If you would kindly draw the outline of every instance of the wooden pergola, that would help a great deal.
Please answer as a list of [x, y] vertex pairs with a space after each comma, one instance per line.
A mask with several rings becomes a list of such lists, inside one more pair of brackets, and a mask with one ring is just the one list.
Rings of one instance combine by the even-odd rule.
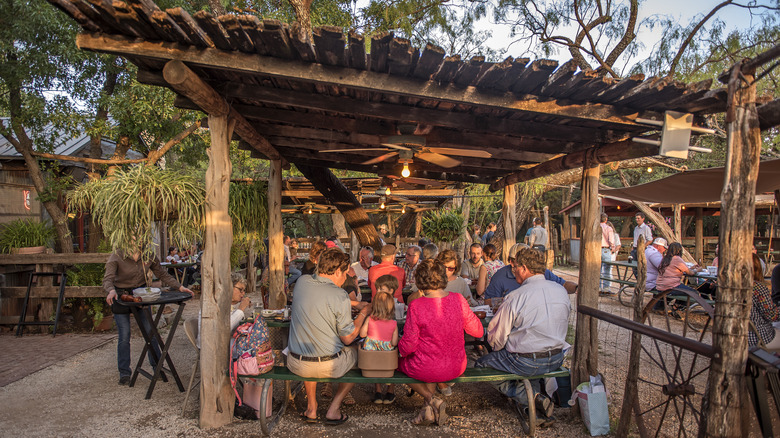
[[[729, 95], [726, 88], [711, 89], [712, 79], [688, 85], [666, 78], [609, 78], [603, 70], [580, 71], [572, 61], [560, 65], [555, 61], [509, 57], [501, 62], [487, 62], [480, 55], [465, 60], [431, 44], [418, 48], [388, 32], [369, 38], [328, 26], [314, 29], [312, 37], [295, 22], [291, 25], [246, 14], [214, 16], [204, 10], [191, 15], [181, 8], [162, 10], [150, 0], [48, 0], [78, 22], [84, 31], [76, 40], [81, 49], [123, 56], [138, 67], [138, 82], [174, 89], [177, 107], [201, 110], [208, 114], [212, 140], [207, 186], [205, 254], [203, 263], [201, 427], [219, 426], [230, 421], [233, 402], [224, 359], [228, 355], [229, 265], [230, 219], [227, 213], [230, 139], [237, 139], [257, 157], [271, 159], [268, 189], [270, 290], [283, 291], [281, 210], [282, 202], [282, 168], [292, 162], [343, 215], [363, 245], [380, 246], [377, 233], [354, 194], [331, 173], [328, 168], [351, 169], [400, 180], [401, 158], [410, 159], [411, 178], [491, 184], [491, 190], [504, 189], [504, 234], [514, 237], [515, 183], [574, 168], [583, 167], [583, 249], [578, 306], [598, 307], [599, 245], [597, 238], [599, 164], [658, 154], [657, 146], [634, 143], [631, 138], [654, 132], [657, 128], [636, 122], [638, 118], [661, 120], [666, 109], [694, 114], [694, 124], [701, 124], [703, 115], [726, 110]], [[597, 372], [598, 344], [595, 318], [578, 314], [573, 377], [575, 385]], [[414, 147], [412, 156], [385, 157], [387, 144], [411, 124], [414, 138], [424, 138], [424, 146]], [[271, 305], [280, 307], [283, 294], [272, 292]], [[457, 161], [434, 160], [430, 153], [444, 154]], [[733, 263], [743, 266], [747, 259], [741, 257]], [[723, 359], [732, 370], [736, 362]]]

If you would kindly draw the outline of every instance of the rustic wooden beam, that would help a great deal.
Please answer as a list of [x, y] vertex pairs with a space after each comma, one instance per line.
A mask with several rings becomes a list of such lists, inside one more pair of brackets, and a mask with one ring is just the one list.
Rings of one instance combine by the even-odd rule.
[[703, 207], [695, 207], [695, 254], [694, 258], [701, 266], [705, 266], [703, 258], [704, 256], [704, 243], [703, 220]]
[[0, 265], [12, 265], [16, 264], [21, 265], [48, 264], [61, 264], [68, 265], [93, 263], [98, 264], [105, 264], [108, 260], [110, 253], [57, 253], [53, 254], [0, 254]]
[[[409, 197], [422, 196], [427, 197], [452, 196], [456, 195], [458, 191], [457, 189], [392, 189], [392, 195], [397, 196]], [[321, 197], [322, 195], [318, 190], [296, 190], [282, 190], [282, 196], [300, 198], [306, 198]], [[357, 190], [352, 190], [353, 194], [357, 195], [359, 191]], [[370, 196], [370, 193], [364, 193], [364, 196]]]
[[162, 43], [136, 40], [118, 35], [86, 34], [78, 35], [77, 44], [80, 49], [164, 60], [176, 59], [204, 67], [227, 69], [265, 75], [283, 79], [333, 86], [334, 85], [387, 94], [425, 99], [432, 99], [493, 109], [503, 109], [542, 115], [552, 115], [576, 119], [605, 122], [636, 127], [634, 120], [638, 117], [649, 118], [660, 115], [653, 112], [638, 112], [627, 108], [593, 103], [583, 104], [554, 100], [541, 100], [529, 95], [520, 100], [512, 93], [485, 93], [474, 87], [460, 88], [450, 84], [442, 85], [435, 81], [426, 81], [415, 78], [394, 76], [375, 72], [251, 54], [207, 48], [203, 49], [174, 43]]
[[740, 437], [748, 435], [747, 430], [742, 430], [742, 415], [745, 368], [748, 352], [748, 334], [753, 293], [753, 270], [752, 251], [755, 228], [755, 190], [758, 173], [762, 141], [755, 104], [756, 96], [755, 70], [746, 72], [738, 63], [733, 69], [728, 85], [730, 98], [728, 114], [734, 116], [727, 121], [727, 156], [721, 201], [722, 205], [720, 223], [718, 286], [712, 332], [712, 344], [716, 355], [712, 359], [707, 388], [701, 416], [700, 436]]
[[[580, 252], [580, 268], [579, 287], [577, 297], [577, 307], [584, 306], [598, 308], [601, 259], [600, 254], [600, 216], [598, 194], [600, 167], [590, 153], [588, 159], [583, 167], [582, 188], [582, 232]], [[598, 374], [598, 349], [599, 345], [598, 320], [589, 316], [578, 313], [576, 325], [574, 353], [572, 372], [572, 385], [576, 386], [583, 382], [588, 382], [589, 376]]]
[[530, 180], [583, 166], [587, 154], [592, 156], [594, 164], [604, 164], [615, 161], [619, 161], [648, 156], [657, 155], [658, 147], [653, 145], [635, 144], [629, 140], [623, 141], [569, 154], [565, 156], [550, 160], [528, 169], [511, 174], [490, 185], [490, 191], [496, 191], [508, 185]]
[[260, 153], [273, 160], [279, 160], [283, 158], [266, 139], [259, 135], [246, 119], [230, 106], [227, 101], [208, 85], [180, 60], [171, 60], [164, 66], [163, 73], [165, 79], [177, 93], [185, 96], [193, 101], [207, 114], [219, 117], [225, 115], [235, 120], [235, 130], [238, 135]]
[[516, 255], [508, 252], [516, 242], [516, 238], [517, 218], [516, 214], [517, 194], [517, 190], [515, 185], [508, 185], [503, 189], [502, 216], [504, 234], [504, 239], [502, 251], [502, 259], [507, 260], [511, 257]]
[[[102, 286], [65, 286], [65, 298], [77, 298], [98, 297], [103, 298], [107, 295]], [[58, 298], [59, 294], [59, 286], [40, 286], [31, 288], [31, 298]], [[0, 298], [24, 298], [26, 295], [27, 287], [0, 287]]]
[[308, 165], [295, 161], [294, 163], [301, 172], [326, 198], [332, 204], [336, 206], [357, 236], [361, 246], [371, 246], [378, 252], [381, 248], [381, 242], [376, 229], [360, 203], [352, 192], [343, 185], [333, 173], [329, 170]]
[[234, 397], [228, 374], [228, 366], [230, 331], [230, 305], [233, 286], [230, 279], [230, 251], [232, 240], [232, 222], [228, 212], [229, 184], [232, 167], [229, 156], [234, 120], [230, 119], [227, 110], [220, 115], [209, 115], [209, 123], [211, 138], [211, 146], [208, 151], [209, 163], [205, 178], [206, 188], [205, 211], [205, 250], [202, 258], [201, 335], [201, 368], [200, 427], [205, 429], [222, 426], [231, 422], [233, 413]]
[[283, 228], [281, 212], [282, 196], [282, 170], [280, 161], [275, 160], [270, 163], [269, 172], [267, 200], [269, 219], [268, 228], [269, 250], [269, 304], [271, 309], [281, 309], [288, 303], [283, 282], [286, 281], [284, 274], [284, 261]]

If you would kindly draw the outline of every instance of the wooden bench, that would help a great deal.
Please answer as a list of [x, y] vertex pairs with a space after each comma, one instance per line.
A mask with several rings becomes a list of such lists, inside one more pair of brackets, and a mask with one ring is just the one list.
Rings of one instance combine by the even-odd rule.
[[[309, 381], [333, 383], [356, 383], [364, 384], [387, 383], [399, 384], [424, 383], [397, 371], [390, 377], [378, 378], [364, 377], [359, 369], [352, 369], [340, 378], [306, 378], [296, 375], [284, 366], [275, 366], [273, 370], [265, 374], [254, 376], [238, 376], [264, 379], [260, 407], [260, 416], [259, 420], [262, 433], [266, 436], [270, 436], [271, 431], [279, 421], [286, 410], [287, 405], [293, 400], [302, 387], [299, 383], [293, 390], [291, 383]], [[535, 395], [530, 380], [536, 379], [569, 376], [569, 370], [564, 368], [542, 375], [526, 377], [489, 368], [467, 368], [463, 375], [446, 383], [462, 383], [489, 382], [509, 380], [523, 380], [530, 401]], [[267, 402], [270, 385], [273, 380], [285, 381], [285, 399], [279, 409], [269, 418], [265, 417], [265, 407]], [[533, 437], [537, 426], [535, 407], [534, 403], [529, 403], [529, 420], [523, 427], [526, 434]]]

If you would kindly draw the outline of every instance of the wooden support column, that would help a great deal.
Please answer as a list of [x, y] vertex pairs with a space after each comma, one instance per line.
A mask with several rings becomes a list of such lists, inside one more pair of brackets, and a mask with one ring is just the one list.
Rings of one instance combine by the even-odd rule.
[[344, 186], [334, 174], [328, 168], [317, 167], [296, 163], [296, 166], [320, 193], [343, 214], [346, 221], [357, 235], [360, 245], [373, 247], [377, 255], [381, 249], [381, 245], [378, 233], [367, 214], [353, 192]]
[[228, 365], [230, 330], [229, 320], [232, 291], [230, 276], [230, 251], [232, 240], [232, 222], [228, 213], [229, 185], [232, 167], [229, 157], [230, 141], [234, 126], [226, 114], [209, 116], [209, 127], [211, 135], [211, 146], [208, 151], [209, 163], [205, 178], [206, 189], [205, 210], [205, 249], [202, 262], [201, 331], [201, 355], [200, 428], [220, 427], [232, 421], [234, 397], [228, 375]]
[[703, 258], [704, 258], [703, 219], [703, 208], [697, 206], [696, 210], [695, 223], [695, 259], [701, 266], [705, 266]]
[[[600, 232], [600, 212], [598, 194], [598, 186], [600, 174], [600, 169], [598, 163], [587, 161], [587, 167], [583, 167], [582, 190], [582, 202], [580, 262], [579, 290], [577, 296], [577, 306], [587, 306], [593, 308], [598, 308], [599, 279], [601, 263]], [[573, 387], [589, 380], [589, 375], [596, 375], [598, 371], [598, 319], [578, 313], [576, 325], [572, 378]]]
[[415, 232], [414, 234], [416, 239], [420, 240], [419, 239], [421, 235], [422, 225], [422, 213], [420, 212], [415, 212]]
[[673, 204], [673, 211], [674, 231], [675, 241], [682, 244], [682, 234], [681, 211], [681, 204]]
[[732, 69], [728, 84], [730, 100], [727, 104], [727, 154], [724, 183], [721, 200], [719, 273], [713, 327], [713, 347], [716, 355], [712, 360], [701, 418], [699, 437], [742, 437], [748, 434], [742, 427], [741, 417], [745, 391], [744, 372], [747, 355], [747, 340], [749, 317], [752, 305], [752, 245], [755, 223], [755, 191], [761, 145], [759, 122], [755, 104], [756, 99], [755, 68], [745, 68], [740, 62]]
[[517, 222], [516, 224], [516, 203], [517, 191], [516, 186], [513, 184], [504, 187], [503, 195], [502, 216], [504, 235], [502, 254], [502, 259], [507, 260], [510, 255], [509, 252], [511, 248], [515, 243]]
[[549, 206], [544, 206], [543, 208], [544, 226], [547, 231], [547, 241], [545, 242], [546, 254], [546, 263], [547, 269], [552, 269], [554, 265], [555, 257], [553, 249], [551, 244], [552, 240], [553, 231], [550, 226], [549, 219]]
[[283, 308], [286, 304], [286, 296], [284, 292], [284, 260], [283, 231], [281, 210], [282, 196], [282, 164], [280, 160], [272, 160], [270, 163], [268, 193], [267, 197], [269, 218], [268, 232], [269, 242], [269, 308], [274, 309]]
[[250, 241], [249, 249], [247, 255], [247, 263], [245, 271], [245, 277], [247, 281], [246, 287], [247, 293], [252, 293], [256, 290], [257, 284], [257, 268], [255, 267], [255, 263], [257, 259], [257, 252], [255, 248], [257, 244], [256, 238]]

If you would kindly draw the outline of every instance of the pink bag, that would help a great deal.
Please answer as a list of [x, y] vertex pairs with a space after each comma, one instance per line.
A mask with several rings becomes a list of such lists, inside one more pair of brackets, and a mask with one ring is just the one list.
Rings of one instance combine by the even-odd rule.
[[259, 374], [259, 368], [257, 358], [247, 351], [243, 353], [241, 357], [236, 361], [236, 370], [238, 375], [255, 375]]

